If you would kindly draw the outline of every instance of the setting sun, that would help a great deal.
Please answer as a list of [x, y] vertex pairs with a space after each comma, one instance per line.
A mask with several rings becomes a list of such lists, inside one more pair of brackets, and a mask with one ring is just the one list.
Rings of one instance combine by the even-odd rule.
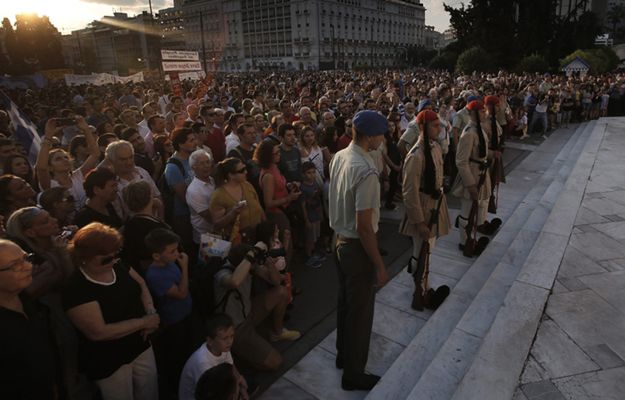
[[[7, 17], [13, 22], [15, 22], [15, 15], [23, 13], [35, 13], [41, 16], [48, 16], [55, 27], [62, 33], [66, 34], [74, 30], [83, 28], [89, 23], [113, 12], [113, 7], [109, 5], [86, 2], [79, 0], [57, 0], [53, 1], [33, 0], [21, 0], [19, 1], [9, 1], [5, 2], [0, 10], [0, 17]], [[134, 14], [130, 9], [122, 11]]]

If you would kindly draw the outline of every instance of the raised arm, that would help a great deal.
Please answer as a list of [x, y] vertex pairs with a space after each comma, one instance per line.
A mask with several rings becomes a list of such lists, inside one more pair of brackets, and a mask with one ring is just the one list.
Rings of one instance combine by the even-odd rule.
[[38, 156], [36, 161], [35, 168], [39, 185], [42, 191], [50, 188], [51, 177], [49, 167], [49, 153], [53, 144], [53, 137], [60, 133], [63, 127], [57, 127], [55, 119], [51, 118], [46, 122], [44, 136]]
[[95, 137], [91, 128], [81, 116], [76, 116], [77, 126], [81, 130], [85, 137], [89, 154], [87, 158], [80, 167], [82, 174], [85, 175], [91, 170], [96, 167], [99, 161], [100, 155], [100, 150], [97, 144]]

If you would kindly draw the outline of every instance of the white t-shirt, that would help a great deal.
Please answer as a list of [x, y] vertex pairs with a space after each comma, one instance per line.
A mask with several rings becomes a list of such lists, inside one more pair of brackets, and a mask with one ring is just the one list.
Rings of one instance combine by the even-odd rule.
[[226, 154], [227, 154], [232, 150], [238, 146], [240, 145], [240, 138], [234, 133], [230, 133], [230, 134], [226, 136], [225, 141], [226, 139]]
[[[85, 179], [82, 172], [80, 168], [78, 168], [71, 173], [71, 186], [68, 191], [74, 199], [74, 205], [76, 210], [80, 210], [84, 204], [86, 200], [86, 195], [83, 184]], [[57, 180], [51, 179], [50, 183], [50, 187], [60, 187], [61, 185]]]
[[233, 360], [230, 352], [223, 353], [219, 356], [214, 356], [208, 349], [206, 344], [202, 344], [190, 357], [187, 361], [182, 371], [179, 384], [179, 400], [195, 400], [195, 390], [197, 383], [204, 372], [214, 367], [223, 363], [233, 364]]
[[212, 194], [215, 190], [215, 186], [213, 181], [205, 182], [195, 177], [187, 188], [186, 195], [186, 201], [189, 207], [191, 223], [193, 227], [193, 239], [195, 243], [200, 243], [200, 238], [202, 233], [211, 232], [213, 227], [208, 221], [199, 214], [209, 209], [209, 205]]

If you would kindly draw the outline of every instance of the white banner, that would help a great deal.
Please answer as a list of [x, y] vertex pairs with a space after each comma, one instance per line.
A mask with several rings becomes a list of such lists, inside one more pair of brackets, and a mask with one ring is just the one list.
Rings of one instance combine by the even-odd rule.
[[168, 50], [161, 50], [161, 54], [162, 60], [167, 60], [188, 61], [199, 61], [199, 53], [195, 51]]
[[178, 71], [176, 72], [191, 71], [197, 71], [202, 70], [201, 62], [197, 61], [162, 61], [163, 72], [173, 72]]
[[[205, 75], [204, 71], [194, 71], [192, 72], [182, 72], [178, 74], [179, 80], [182, 81], [189, 79], [189, 80], [196, 81], [204, 79]], [[169, 75], [165, 75], [165, 80], [168, 81], [170, 80]]]
[[124, 84], [130, 82], [136, 83], [144, 80], [143, 72], [140, 72], [126, 77], [122, 77], [105, 73], [86, 75], [81, 75], [65, 74], [65, 81], [68, 86], [79, 85], [85, 85], [83, 84], [99, 86], [108, 84], [119, 83]]

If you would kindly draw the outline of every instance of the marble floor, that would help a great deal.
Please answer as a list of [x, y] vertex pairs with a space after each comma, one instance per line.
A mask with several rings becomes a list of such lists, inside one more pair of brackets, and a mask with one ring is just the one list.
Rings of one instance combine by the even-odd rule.
[[574, 226], [536, 337], [529, 355], [514, 400], [556, 399], [579, 400], [625, 399], [625, 160], [622, 155], [625, 151], [625, 121], [614, 121], [609, 124], [598, 152]]

